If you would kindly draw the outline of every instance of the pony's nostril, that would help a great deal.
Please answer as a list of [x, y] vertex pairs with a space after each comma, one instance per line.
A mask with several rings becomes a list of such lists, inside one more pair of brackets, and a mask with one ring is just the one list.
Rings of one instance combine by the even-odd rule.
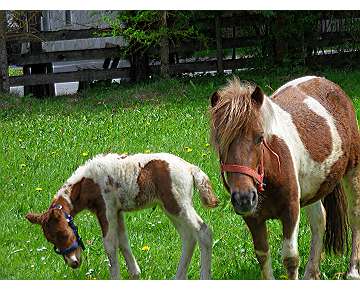
[[256, 199], [256, 193], [257, 192], [253, 191], [251, 202], [253, 205], [255, 203]]

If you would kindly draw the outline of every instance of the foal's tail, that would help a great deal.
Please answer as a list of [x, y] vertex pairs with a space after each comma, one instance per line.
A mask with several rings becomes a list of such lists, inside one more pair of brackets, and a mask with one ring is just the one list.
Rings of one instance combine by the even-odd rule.
[[326, 252], [331, 253], [338, 255], [343, 253], [348, 250], [348, 227], [347, 204], [346, 195], [343, 187], [341, 183], [338, 183], [332, 192], [326, 196], [323, 200], [323, 204], [325, 208], [326, 212], [326, 229], [324, 239], [324, 243]]
[[196, 166], [193, 166], [191, 172], [193, 176], [194, 183], [200, 194], [200, 197], [203, 205], [207, 207], [212, 208], [216, 207], [218, 204], [218, 200], [216, 196], [214, 195], [212, 187], [210, 181], [208, 177], [201, 169]]

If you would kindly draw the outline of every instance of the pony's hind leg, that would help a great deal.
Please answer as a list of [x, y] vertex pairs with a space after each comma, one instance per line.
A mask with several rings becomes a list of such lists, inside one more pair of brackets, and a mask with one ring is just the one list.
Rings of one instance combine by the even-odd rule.
[[347, 276], [348, 279], [360, 279], [359, 265], [360, 263], [360, 165], [350, 171], [345, 178], [344, 183], [347, 195], [348, 205], [348, 213], [349, 221], [352, 233], [352, 249], [350, 261], [350, 265], [349, 270]]
[[261, 268], [262, 279], [270, 280], [274, 279], [270, 251], [268, 243], [267, 230], [265, 221], [258, 221], [257, 219], [249, 217], [245, 217], [244, 219], [252, 235], [255, 252], [258, 262]]
[[305, 270], [304, 279], [320, 279], [320, 272], [319, 268], [323, 246], [323, 237], [325, 232], [326, 220], [326, 215], [324, 207], [320, 200], [316, 202], [305, 207], [305, 210], [310, 224], [312, 237], [311, 244], [311, 251], [307, 265]]
[[169, 219], [171, 220], [179, 234], [181, 238], [182, 242], [182, 252], [180, 261], [175, 278], [179, 280], [182, 280], [187, 279], [187, 275], [188, 269], [194, 250], [196, 244], [196, 240], [192, 231], [189, 231], [187, 227], [183, 225], [183, 223], [175, 216], [168, 214]]
[[138, 279], [140, 275], [140, 269], [134, 256], [132, 253], [131, 248], [129, 244], [124, 217], [123, 211], [119, 211], [118, 214], [118, 237], [119, 247], [125, 259], [126, 264], [131, 278], [134, 279]]

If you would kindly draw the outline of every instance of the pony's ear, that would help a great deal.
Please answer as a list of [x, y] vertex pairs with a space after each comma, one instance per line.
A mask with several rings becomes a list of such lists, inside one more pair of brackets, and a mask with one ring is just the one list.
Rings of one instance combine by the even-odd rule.
[[211, 106], [214, 107], [216, 105], [220, 98], [220, 96], [217, 90], [216, 93], [215, 91], [211, 97]]
[[31, 213], [29, 213], [25, 216], [31, 223], [36, 224], [42, 224], [42, 214]]
[[252, 100], [254, 100], [256, 104], [257, 104], [260, 108], [264, 100], [264, 94], [259, 86], [256, 86], [254, 91], [253, 92], [251, 96]]

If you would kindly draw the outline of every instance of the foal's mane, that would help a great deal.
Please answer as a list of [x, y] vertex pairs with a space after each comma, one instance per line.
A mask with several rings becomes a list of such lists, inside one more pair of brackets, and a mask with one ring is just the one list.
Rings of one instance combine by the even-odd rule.
[[253, 122], [260, 122], [259, 114], [259, 110], [255, 108], [251, 96], [254, 91], [255, 86], [249, 82], [241, 81], [236, 77], [227, 81], [227, 85], [218, 91], [219, 99], [215, 106], [210, 109], [211, 121], [211, 141], [221, 156], [225, 158], [225, 156], [228, 151], [230, 145], [238, 134], [241, 134], [245, 132], [252, 126]]

